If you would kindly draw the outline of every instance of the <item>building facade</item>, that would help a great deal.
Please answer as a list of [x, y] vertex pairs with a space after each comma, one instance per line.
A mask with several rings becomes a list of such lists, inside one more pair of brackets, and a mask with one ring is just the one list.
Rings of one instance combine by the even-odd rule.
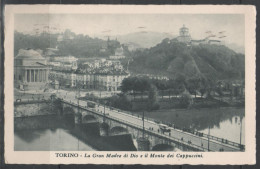
[[48, 68], [46, 59], [42, 57], [40, 53], [34, 50], [30, 49], [26, 50], [24, 49], [20, 49], [17, 56], [14, 59], [14, 86], [19, 89], [24, 90], [41, 90], [45, 88], [48, 83], [49, 68]]
[[53, 70], [51, 71], [50, 72], [49, 77], [54, 83], [54, 81], [58, 81], [60, 85], [70, 87], [79, 87], [85, 89], [89, 89], [105, 91], [119, 91], [123, 80], [129, 76], [129, 73], [122, 71], [97, 72], [79, 73], [81, 72], [66, 71], [68, 72], [62, 71]]
[[121, 47], [116, 49], [115, 51], [115, 55], [111, 56], [109, 56], [109, 59], [124, 59], [125, 57], [124, 53], [124, 49], [122, 47], [121, 45]]
[[78, 59], [73, 56], [65, 56], [61, 57], [62, 56], [58, 57], [54, 57], [52, 62], [50, 62], [48, 63], [52, 66], [55, 66], [58, 62], [59, 64], [58, 68], [60, 68], [60, 70], [75, 70], [79, 67], [77, 65], [77, 61]]

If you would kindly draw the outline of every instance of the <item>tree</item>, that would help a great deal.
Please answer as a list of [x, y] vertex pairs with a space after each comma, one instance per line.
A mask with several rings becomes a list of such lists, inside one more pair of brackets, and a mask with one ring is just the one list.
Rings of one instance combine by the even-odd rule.
[[200, 83], [199, 90], [201, 94], [201, 97], [203, 97], [203, 95], [207, 92], [209, 85], [209, 83], [207, 79], [205, 78], [201, 78]]
[[155, 85], [151, 85], [148, 93], [148, 110], [152, 110], [159, 109], [158, 98], [158, 93], [157, 89]]
[[125, 92], [123, 93], [133, 90], [134, 81], [133, 77], [130, 77], [123, 79], [121, 88], [122, 92]]
[[192, 100], [191, 96], [189, 94], [185, 93], [183, 94], [182, 94], [179, 100], [179, 103], [181, 107], [186, 108], [191, 104]]
[[132, 103], [129, 97], [130, 96], [125, 95], [127, 94], [123, 94], [119, 96], [115, 95], [110, 98], [109, 102], [110, 102], [109, 104], [113, 107], [114, 107], [125, 110], [132, 110]]
[[199, 90], [200, 84], [200, 79], [198, 78], [192, 78], [188, 79], [186, 83], [186, 87], [190, 93], [195, 95], [195, 99], [196, 97], [197, 90]]

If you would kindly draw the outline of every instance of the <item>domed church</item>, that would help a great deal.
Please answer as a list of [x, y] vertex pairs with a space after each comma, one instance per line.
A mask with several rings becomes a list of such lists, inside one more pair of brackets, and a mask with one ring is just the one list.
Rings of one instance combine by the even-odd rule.
[[17, 56], [14, 59], [14, 87], [15, 87], [22, 90], [41, 90], [45, 88], [45, 87], [48, 83], [48, 79], [49, 69], [46, 63], [47, 63], [46, 58], [42, 57], [40, 53], [32, 49], [20, 49]]

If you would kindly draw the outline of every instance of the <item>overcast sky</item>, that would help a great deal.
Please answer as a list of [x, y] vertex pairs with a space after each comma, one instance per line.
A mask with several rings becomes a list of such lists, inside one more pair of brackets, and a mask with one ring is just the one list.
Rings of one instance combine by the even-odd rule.
[[49, 15], [39, 14], [17, 14], [15, 17], [15, 30], [27, 33], [47, 25], [50, 27], [54, 27], [61, 30], [69, 29], [77, 34], [81, 34], [103, 38], [108, 35], [113, 36], [142, 31], [149, 31], [165, 33], [169, 33], [173, 35], [179, 35], [179, 29], [184, 23], [189, 28], [192, 39], [200, 39], [205, 37], [207, 31], [211, 31], [218, 36], [219, 36], [218, 32], [225, 31], [224, 35], [228, 37], [224, 40], [228, 43], [235, 43], [244, 47], [244, 33], [245, 29], [244, 20], [244, 15], [234, 14], [205, 14], [201, 15], [181, 14], [59, 14], [53, 14]]

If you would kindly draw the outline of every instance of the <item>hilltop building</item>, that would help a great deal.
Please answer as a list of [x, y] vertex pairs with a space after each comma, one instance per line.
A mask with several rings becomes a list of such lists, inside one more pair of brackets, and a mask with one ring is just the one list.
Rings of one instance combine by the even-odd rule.
[[191, 41], [191, 37], [189, 33], [189, 29], [183, 25], [184, 26], [180, 28], [179, 32], [179, 36], [177, 38], [178, 41], [181, 42], [186, 43], [190, 43]]
[[196, 40], [191, 38], [191, 36], [189, 32], [189, 30], [184, 24], [183, 27], [181, 27], [179, 31], [179, 36], [175, 39], [180, 42], [185, 43], [188, 45], [195, 45], [206, 44], [210, 44], [221, 45], [223, 41], [215, 39], [211, 39], [212, 36], [207, 37], [203, 39]]
[[24, 50], [26, 49], [20, 49], [17, 56], [14, 59], [14, 83], [15, 87], [24, 90], [39, 90], [44, 89], [48, 81], [49, 68], [48, 68], [46, 59], [38, 52], [34, 50], [30, 49]]
[[124, 50], [121, 45], [119, 49], [118, 47], [115, 51], [115, 55], [113, 56], [109, 56], [110, 59], [124, 59], [125, 57], [124, 52]]

